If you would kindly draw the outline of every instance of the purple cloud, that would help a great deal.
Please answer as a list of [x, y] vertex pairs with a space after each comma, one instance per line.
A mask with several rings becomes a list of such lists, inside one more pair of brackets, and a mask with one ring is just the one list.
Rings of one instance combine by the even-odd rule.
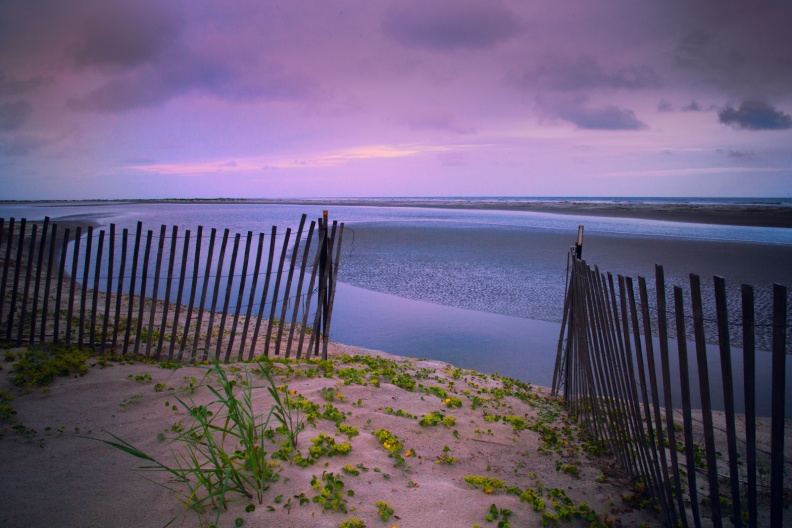
[[53, 77], [47, 76], [37, 76], [22, 80], [16, 79], [8, 75], [0, 70], [0, 95], [11, 96], [19, 95], [25, 93], [35, 90], [54, 81]]
[[316, 98], [319, 91], [314, 79], [304, 75], [283, 73], [274, 67], [269, 69], [263, 79], [245, 77], [228, 64], [199, 56], [185, 49], [162, 55], [153, 63], [113, 78], [91, 91], [83, 97], [71, 101], [70, 106], [77, 109], [102, 113], [120, 113], [140, 108], [149, 108], [161, 105], [175, 98], [191, 92], [207, 93], [222, 99], [236, 101], [267, 100], [300, 100]]
[[85, 20], [82, 38], [74, 57], [78, 66], [117, 69], [123, 70], [133, 68], [153, 61], [167, 49], [180, 46], [184, 25], [182, 18], [171, 11], [159, 8], [155, 9], [132, 8], [130, 3], [115, 11], [109, 11]]
[[792, 116], [781, 111], [764, 102], [758, 101], [744, 101], [738, 109], [729, 106], [719, 111], [719, 121], [723, 124], [729, 125], [737, 129], [760, 130], [784, 130], [792, 128]]
[[521, 32], [521, 23], [515, 14], [501, 6], [491, 3], [454, 3], [446, 6], [428, 1], [410, 5], [400, 5], [387, 13], [382, 25], [385, 36], [405, 46], [445, 51], [461, 49], [483, 49], [492, 47], [516, 35]]
[[645, 65], [634, 65], [612, 70], [606, 70], [592, 56], [583, 56], [574, 61], [555, 59], [546, 59], [539, 67], [514, 76], [514, 81], [519, 85], [525, 87], [537, 86], [544, 89], [558, 91], [571, 91], [603, 88], [635, 90], [659, 87], [662, 83], [660, 77], [655, 71]]
[[20, 129], [33, 111], [33, 107], [29, 102], [22, 100], [0, 104], [0, 131], [10, 131]]
[[0, 154], [10, 157], [19, 157], [27, 155], [46, 144], [46, 141], [38, 137], [26, 135], [20, 135], [4, 138], [0, 138]]
[[586, 104], [586, 99], [581, 97], [570, 100], [558, 100], [549, 104], [540, 102], [540, 107], [550, 116], [575, 124], [578, 128], [590, 130], [630, 130], [635, 131], [649, 128], [636, 117], [634, 111], [618, 107], [614, 105], [608, 105], [597, 107], [591, 107]]

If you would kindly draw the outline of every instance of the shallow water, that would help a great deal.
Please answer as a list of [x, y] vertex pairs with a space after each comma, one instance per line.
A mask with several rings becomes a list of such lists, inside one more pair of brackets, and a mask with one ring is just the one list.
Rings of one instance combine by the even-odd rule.
[[[564, 293], [568, 249], [575, 239], [578, 225], [585, 224], [584, 257], [602, 265], [603, 271], [653, 277], [655, 262], [665, 263], [670, 284], [684, 284], [690, 271], [701, 272], [703, 278], [716, 273], [726, 276], [733, 291], [741, 281], [767, 287], [771, 282], [792, 283], [792, 229], [705, 225], [621, 218], [589, 217], [513, 211], [434, 209], [411, 207], [333, 207], [330, 216], [346, 223], [339, 285], [330, 336], [337, 341], [407, 356], [433, 358], [485, 372], [495, 372], [540, 385], [551, 385]], [[181, 232], [198, 226], [227, 228], [232, 232], [269, 232], [271, 226], [295, 229], [302, 213], [307, 213], [309, 220], [320, 216], [324, 206], [233, 204], [113, 204], [35, 206], [28, 204], [0, 205], [0, 215], [33, 220], [44, 216], [94, 219], [104, 226], [116, 223], [119, 238], [123, 227], [134, 232], [138, 220], [157, 237], [160, 225], [178, 225]], [[748, 266], [736, 256], [762, 251], [762, 266]]]

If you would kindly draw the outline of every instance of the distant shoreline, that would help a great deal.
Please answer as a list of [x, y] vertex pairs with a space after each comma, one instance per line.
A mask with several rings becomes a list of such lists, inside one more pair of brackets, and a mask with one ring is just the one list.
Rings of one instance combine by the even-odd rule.
[[164, 199], [45, 201], [0, 201], [0, 204], [33, 204], [67, 206], [131, 204], [136, 203], [230, 204], [306, 205], [389, 207], [411, 207], [445, 209], [494, 210], [605, 217], [630, 218], [677, 222], [760, 227], [792, 228], [792, 206], [775, 203], [762, 203], [760, 198], [755, 201], [748, 199], [741, 203], [717, 202], [686, 202], [654, 200], [645, 202], [638, 201], [599, 199], [523, 199], [517, 198], [508, 200], [480, 198], [470, 199], [436, 198], [337, 198], [318, 199]]

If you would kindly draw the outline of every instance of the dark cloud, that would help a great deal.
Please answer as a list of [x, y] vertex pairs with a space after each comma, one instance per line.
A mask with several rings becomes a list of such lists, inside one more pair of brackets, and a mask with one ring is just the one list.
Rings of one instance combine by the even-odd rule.
[[411, 128], [418, 130], [422, 129], [443, 131], [461, 135], [473, 134], [476, 132], [475, 128], [461, 126], [452, 114], [448, 112], [439, 110], [431, 110], [423, 112], [415, 113], [401, 120], [405, 124]]
[[31, 104], [23, 100], [0, 104], [0, 131], [10, 131], [20, 129], [27, 119], [32, 113], [33, 109]]
[[758, 101], [744, 101], [738, 109], [729, 106], [719, 111], [719, 121], [724, 124], [732, 126], [733, 128], [755, 130], [783, 130], [792, 128], [792, 116], [788, 115], [764, 102]]
[[75, 53], [75, 62], [82, 67], [92, 67], [116, 69], [128, 69], [153, 61], [167, 49], [181, 46], [181, 41], [184, 24], [182, 18], [173, 12], [165, 9], [149, 9], [133, 8], [131, 4], [126, 4], [119, 8], [88, 18], [84, 24], [82, 39]]
[[494, 3], [454, 3], [447, 6], [432, 2], [422, 2], [415, 4], [398, 6], [387, 13], [382, 26], [385, 35], [395, 41], [409, 47], [425, 48], [437, 50], [478, 49], [490, 48], [516, 35], [521, 32], [521, 23], [515, 14]]
[[685, 29], [672, 52], [672, 57], [685, 75], [699, 83], [716, 87], [732, 95], [759, 91], [768, 95], [787, 95], [792, 89], [792, 46], [789, 35], [792, 24], [792, 8], [788, 2], [743, 2], [735, 0], [726, 0], [715, 4], [707, 2], [680, 3], [675, 17]]
[[71, 101], [70, 106], [77, 109], [102, 113], [120, 113], [141, 108], [156, 107], [182, 95], [193, 92], [207, 93], [218, 98], [235, 101], [268, 100], [294, 100], [309, 99], [317, 96], [318, 88], [312, 79], [306, 76], [282, 74], [274, 67], [264, 79], [246, 79], [228, 65], [220, 62], [195, 56], [184, 51], [140, 69], [113, 78], [82, 97]]
[[540, 110], [548, 116], [566, 121], [574, 124], [579, 128], [593, 130], [629, 130], [634, 131], [648, 129], [647, 125], [636, 117], [634, 111], [611, 105], [596, 107], [589, 106], [585, 98], [580, 97], [570, 100], [556, 100], [550, 103], [540, 100]]
[[16, 79], [8, 75], [4, 72], [0, 70], [0, 96], [14, 96], [23, 94], [37, 89], [45, 85], [52, 83], [54, 79], [52, 77], [38, 76], [22, 80]]
[[517, 84], [526, 87], [537, 87], [549, 90], [560, 91], [569, 91], [605, 88], [635, 90], [659, 87], [662, 83], [660, 77], [653, 69], [643, 65], [633, 65], [611, 70], [604, 69], [593, 56], [583, 56], [574, 61], [565, 60], [556, 58], [548, 58], [539, 66], [531, 70], [515, 75], [514, 80]]
[[0, 154], [9, 157], [20, 157], [28, 155], [48, 143], [44, 140], [35, 136], [19, 135], [20, 136], [4, 137], [0, 138]]
[[663, 100], [661, 100], [658, 104], [657, 108], [660, 113], [674, 112], [674, 108], [672, 104], [667, 101]]
[[699, 112], [703, 110], [699, 103], [694, 100], [687, 105], [682, 107], [681, 110], [684, 112]]

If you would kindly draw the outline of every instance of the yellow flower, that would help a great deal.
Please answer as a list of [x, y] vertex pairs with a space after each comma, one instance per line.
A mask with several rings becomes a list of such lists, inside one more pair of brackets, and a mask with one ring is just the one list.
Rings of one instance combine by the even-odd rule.
[[405, 453], [405, 457], [409, 457], [411, 455], [411, 451], [409, 451]]
[[488, 495], [492, 493], [492, 489], [486, 489], [484, 490], [485, 494], [489, 494]]
[[448, 398], [443, 402], [447, 404], [448, 403], [451, 401], [450, 398]]
[[296, 395], [297, 393], [297, 391], [295, 390], [293, 390], [289, 392], [293, 395]]

